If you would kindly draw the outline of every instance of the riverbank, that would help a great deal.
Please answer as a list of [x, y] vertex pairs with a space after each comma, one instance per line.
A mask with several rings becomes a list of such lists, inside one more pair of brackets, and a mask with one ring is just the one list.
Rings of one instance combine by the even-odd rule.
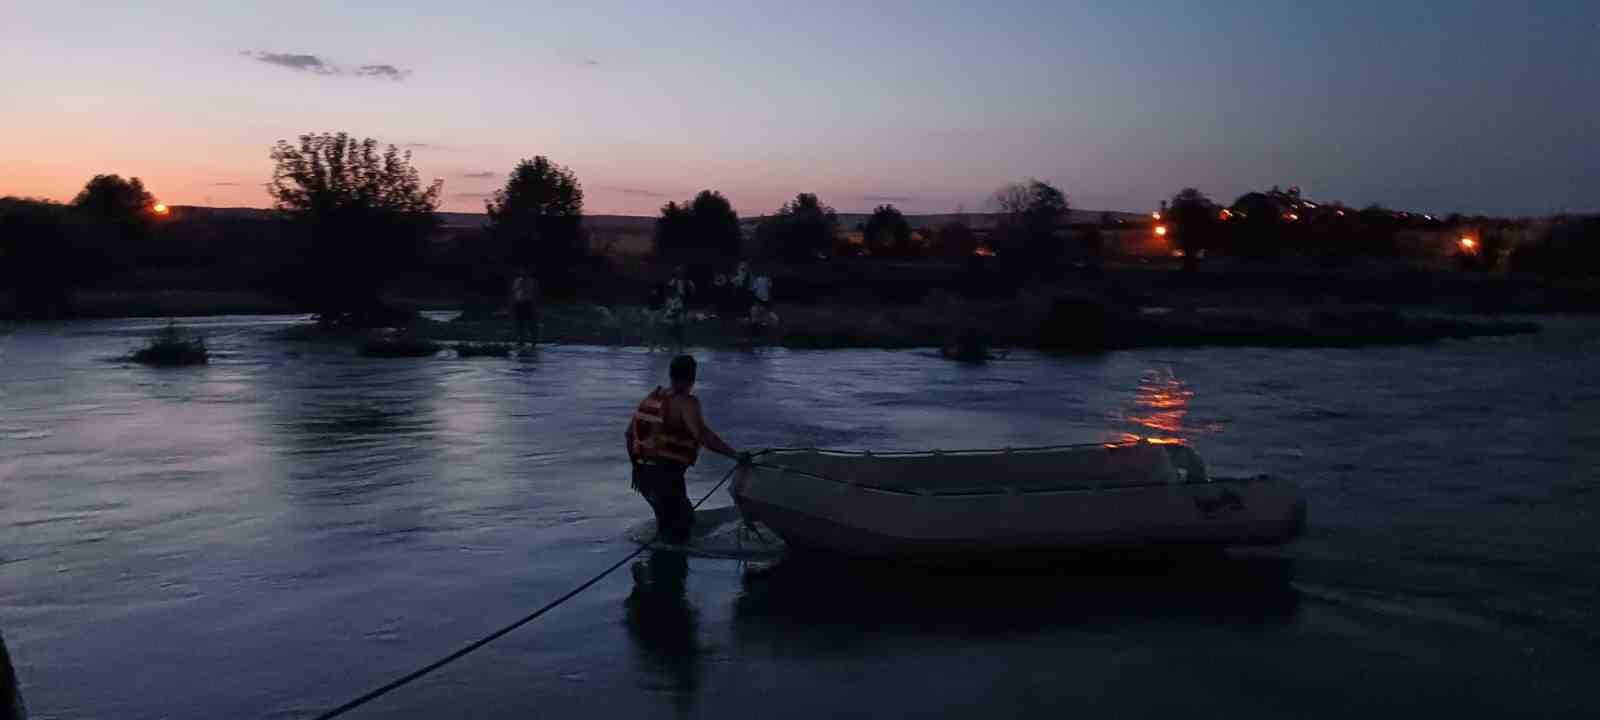
[[[981, 356], [987, 348], [1028, 348], [1089, 352], [1145, 347], [1223, 346], [1304, 347], [1355, 347], [1434, 343], [1443, 340], [1537, 332], [1536, 323], [1505, 319], [1487, 312], [1493, 305], [1461, 301], [1473, 292], [1527, 280], [1430, 276], [1432, 304], [1393, 292], [1363, 300], [1326, 291], [1360, 285], [1347, 277], [1324, 272], [1292, 292], [1284, 287], [1285, 274], [1233, 271], [1191, 274], [1153, 270], [1119, 270], [1058, 283], [963, 297], [935, 288], [962, 287], [959, 277], [941, 275], [940, 265], [924, 263], [911, 267], [881, 266], [875, 281], [849, 274], [852, 267], [807, 267], [786, 270], [807, 274], [783, 278], [777, 322], [754, 327], [741, 315], [732, 318], [707, 307], [698, 307], [677, 339], [646, 309], [622, 299], [628, 294], [615, 288], [542, 308], [542, 339], [552, 342], [626, 346], [656, 346], [677, 343], [706, 347], [780, 346], [794, 348], [954, 348], [954, 354]], [[72, 304], [74, 318], [163, 317], [311, 313], [308, 307], [252, 291], [163, 290], [77, 293]], [[460, 299], [420, 287], [385, 298], [392, 310], [361, 325], [402, 326], [425, 339], [447, 343], [497, 343], [515, 340], [503, 311], [474, 311], [450, 323], [423, 319], [415, 311], [460, 308]], [[304, 328], [285, 331], [288, 338], [348, 341], [358, 331]], [[642, 275], [622, 285], [648, 285]]]
[[[815, 308], [822, 312], [907, 314], [897, 309], [929, 304], [952, 295], [992, 304], [1023, 299], [1027, 296], [1070, 294], [1137, 308], [1240, 308], [1244, 309], [1370, 307], [1437, 316], [1516, 314], [1521, 315], [1600, 314], [1600, 278], [1503, 272], [1493, 273], [1433, 270], [1401, 266], [1312, 267], [1301, 263], [1250, 263], [1227, 259], [1212, 260], [1201, 272], [1186, 272], [1160, 264], [1108, 266], [1097, 270], [1079, 270], [1049, 283], [1023, 282], [999, 269], [936, 260], [896, 261], [840, 259], [833, 262], [761, 266], [773, 279], [776, 300], [786, 308]], [[173, 285], [185, 278], [133, 276], [126, 289], [87, 289], [70, 293], [45, 317], [23, 311], [11, 294], [0, 288], [0, 319], [92, 319], [310, 313], [314, 308], [250, 287]], [[573, 268], [562, 282], [551, 282], [547, 288], [559, 303], [617, 308], [638, 304], [671, 268], [643, 260], [611, 259]], [[391, 306], [427, 310], [454, 309], [497, 300], [481, 284], [461, 288], [429, 274], [395, 280], [384, 299]]]
[[[895, 308], [853, 308], [834, 305], [778, 307], [774, 324], [753, 327], [747, 320], [695, 312], [676, 338], [651, 312], [636, 306], [563, 305], [543, 308], [540, 340], [553, 343], [652, 347], [679, 344], [698, 347], [738, 347], [769, 346], [803, 349], [881, 348], [1018, 348], [1089, 352], [1155, 347], [1228, 346], [1351, 348], [1402, 345], [1539, 332], [1539, 324], [1526, 320], [1404, 312], [1383, 308], [1352, 306], [1257, 309], [1219, 307], [1175, 310], [1166, 308], [1123, 309], [1090, 298], [1032, 298], [980, 304], [946, 299]], [[410, 337], [437, 343], [508, 343], [516, 340], [509, 317], [499, 312], [438, 321], [416, 315], [401, 330]], [[307, 325], [282, 330], [283, 339], [348, 341], [353, 332]]]

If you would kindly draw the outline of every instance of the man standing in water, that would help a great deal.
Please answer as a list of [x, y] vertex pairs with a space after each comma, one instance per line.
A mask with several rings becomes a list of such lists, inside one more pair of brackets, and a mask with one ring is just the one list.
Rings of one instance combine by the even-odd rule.
[[518, 344], [529, 343], [537, 344], [538, 338], [537, 302], [538, 290], [537, 283], [527, 268], [522, 268], [512, 283], [512, 310], [516, 335]]
[[697, 373], [696, 360], [690, 355], [679, 355], [670, 363], [670, 388], [657, 387], [640, 403], [625, 433], [627, 450], [632, 464], [632, 485], [650, 505], [657, 519], [658, 539], [674, 545], [688, 542], [694, 519], [692, 506], [687, 496], [684, 474], [696, 461], [701, 444], [714, 452], [733, 458], [741, 457], [738, 452], [719, 437], [705, 422], [699, 401], [692, 393]]

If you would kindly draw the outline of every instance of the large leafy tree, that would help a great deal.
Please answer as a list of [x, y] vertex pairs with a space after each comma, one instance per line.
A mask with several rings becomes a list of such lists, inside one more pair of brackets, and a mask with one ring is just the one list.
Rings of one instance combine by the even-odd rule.
[[518, 162], [504, 184], [486, 204], [491, 232], [510, 253], [509, 261], [519, 265], [564, 267], [587, 254], [587, 240], [582, 228], [583, 208], [583, 191], [573, 171], [541, 155]]
[[140, 257], [151, 249], [155, 200], [138, 177], [124, 178], [115, 174], [95, 175], [72, 201], [71, 207], [79, 222], [75, 234], [75, 244], [80, 257], [78, 262], [81, 278], [119, 272], [136, 263]]
[[17, 313], [26, 318], [55, 318], [70, 313], [73, 287], [82, 279], [84, 259], [78, 245], [85, 234], [73, 214], [66, 208], [53, 202], [6, 197], [0, 199], [0, 289], [11, 290]]
[[991, 198], [991, 203], [1002, 215], [996, 234], [997, 253], [1003, 258], [1031, 264], [1037, 271], [1045, 271], [1059, 261], [1064, 245], [1056, 236], [1056, 228], [1066, 220], [1070, 208], [1067, 197], [1063, 192], [1049, 183], [1034, 179], [1001, 187]]
[[728, 199], [719, 192], [703, 189], [693, 200], [690, 207], [694, 222], [696, 239], [700, 246], [713, 250], [725, 257], [735, 257], [741, 254], [742, 236], [738, 215]]
[[1262, 192], [1250, 192], [1236, 199], [1231, 209], [1242, 231], [1244, 251], [1249, 255], [1258, 258], [1265, 258], [1276, 254], [1284, 244], [1285, 229], [1281, 209], [1274, 198]]
[[138, 177], [125, 179], [115, 174], [93, 176], [72, 202], [73, 207], [92, 221], [142, 229], [147, 227], [155, 201]]
[[832, 248], [837, 229], [837, 215], [834, 209], [822, 203], [815, 194], [801, 193], [792, 201], [786, 204], [773, 215], [763, 218], [757, 230], [759, 240], [766, 253], [792, 261], [808, 261], [824, 257]]
[[1172, 231], [1175, 235], [1175, 242], [1184, 252], [1184, 268], [1191, 271], [1197, 269], [1199, 258], [1214, 244], [1220, 223], [1219, 209], [1207, 196], [1194, 188], [1183, 188], [1169, 203], [1168, 214]]
[[326, 321], [337, 321], [354, 313], [377, 308], [383, 286], [390, 274], [419, 262], [428, 236], [437, 226], [436, 211], [443, 182], [422, 183], [409, 155], [391, 145], [382, 149], [374, 139], [356, 139], [343, 132], [301, 135], [296, 144], [279, 140], [270, 154], [276, 165], [268, 188], [277, 208], [302, 225], [305, 240], [302, 291]]
[[682, 203], [670, 202], [663, 206], [656, 224], [654, 239], [656, 255], [670, 259], [696, 259], [712, 257], [736, 257], [740, 255], [742, 236], [737, 213], [725, 196], [713, 190], [703, 190], [691, 201]]
[[973, 257], [979, 247], [977, 235], [966, 222], [958, 219], [942, 223], [934, 233], [933, 249], [938, 255], [955, 259], [967, 259]]
[[890, 203], [876, 207], [864, 226], [863, 237], [866, 246], [872, 255], [882, 257], [906, 257], [913, 254], [911, 235], [912, 229], [905, 216]]
[[681, 203], [670, 201], [661, 207], [660, 214], [655, 223], [653, 238], [654, 251], [658, 257], [676, 260], [691, 252], [695, 245], [695, 233], [694, 220], [689, 203]]

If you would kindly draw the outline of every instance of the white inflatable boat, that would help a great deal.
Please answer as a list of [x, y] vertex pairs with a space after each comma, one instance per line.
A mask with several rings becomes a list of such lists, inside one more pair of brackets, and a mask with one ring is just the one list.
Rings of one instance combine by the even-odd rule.
[[768, 526], [792, 547], [822, 550], [869, 558], [934, 560], [1033, 551], [1070, 551], [1159, 546], [1215, 547], [1282, 544], [1299, 536], [1305, 524], [1306, 503], [1293, 483], [1264, 476], [1236, 479], [1210, 478], [1197, 454], [1185, 445], [1143, 442], [1018, 450], [872, 454], [812, 449], [771, 451], [739, 469], [731, 493], [744, 516]]

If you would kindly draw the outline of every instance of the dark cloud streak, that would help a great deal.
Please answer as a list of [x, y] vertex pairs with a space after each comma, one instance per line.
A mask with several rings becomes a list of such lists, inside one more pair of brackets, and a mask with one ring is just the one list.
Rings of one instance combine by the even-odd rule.
[[282, 53], [256, 52], [246, 54], [261, 62], [276, 65], [290, 69], [318, 74], [336, 74], [336, 70], [315, 55]]
[[460, 174], [460, 177], [467, 179], [475, 179], [479, 180], [488, 179], [493, 179], [497, 177], [498, 173], [491, 171], [479, 171], [475, 172], [465, 172]]
[[399, 81], [405, 79], [411, 72], [391, 64], [369, 64], [348, 68], [333, 63], [313, 54], [279, 53], [260, 51], [244, 51], [240, 53], [261, 62], [296, 71], [320, 75], [363, 77]]
[[667, 197], [665, 193], [658, 192], [646, 189], [618, 187], [606, 187], [601, 189], [621, 194], [642, 197], [658, 198]]
[[869, 194], [859, 196], [862, 201], [874, 203], [904, 203], [913, 201], [917, 198], [913, 196], [899, 195], [875, 195]]
[[382, 78], [397, 81], [404, 79], [408, 72], [386, 63], [377, 65], [362, 65], [352, 73], [358, 76]]

